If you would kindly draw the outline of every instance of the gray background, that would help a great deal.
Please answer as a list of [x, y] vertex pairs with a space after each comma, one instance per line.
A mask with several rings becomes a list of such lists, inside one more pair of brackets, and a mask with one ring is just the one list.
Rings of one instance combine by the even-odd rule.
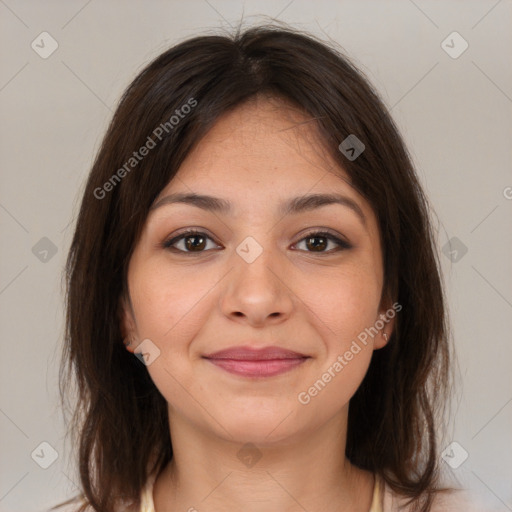
[[[237, 24], [242, 17], [248, 26], [271, 16], [337, 42], [378, 88], [402, 131], [437, 216], [441, 259], [446, 280], [461, 380], [449, 438], [441, 448], [456, 440], [469, 456], [456, 470], [443, 461], [443, 467], [484, 500], [489, 510], [512, 511], [512, 350], [511, 346], [512, 310], [512, 203], [511, 140], [512, 67], [510, 62], [512, 1], [314, 1], [298, 0], [250, 1], [205, 0], [185, 1], [37, 1], [0, 0], [2, 54], [0, 87], [1, 135], [0, 225], [2, 242], [0, 264], [1, 366], [0, 389], [0, 511], [40, 511], [75, 493], [77, 476], [64, 439], [64, 427], [57, 396], [57, 372], [64, 324], [61, 275], [83, 184], [106, 127], [122, 91], [148, 61], [169, 46], [186, 37]], [[441, 45], [454, 30], [470, 45], [462, 55], [452, 59]], [[56, 52], [44, 59], [31, 48], [32, 41], [47, 52], [51, 41], [38, 36], [45, 30], [59, 43]], [[41, 442], [48, 442], [60, 456], [45, 470], [34, 461], [50, 462], [52, 450]], [[456, 53], [462, 48], [460, 40], [450, 38], [446, 41]], [[464, 453], [457, 447], [449, 460], [460, 459]]]

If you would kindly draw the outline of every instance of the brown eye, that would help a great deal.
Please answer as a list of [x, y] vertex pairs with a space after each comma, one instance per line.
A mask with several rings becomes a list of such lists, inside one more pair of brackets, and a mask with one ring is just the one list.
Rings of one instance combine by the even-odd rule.
[[200, 251], [206, 247], [206, 238], [201, 235], [192, 235], [184, 237], [185, 245], [186, 249], [192, 251], [196, 251], [196, 250]]
[[[206, 252], [206, 248], [208, 244], [208, 241], [213, 241], [206, 233], [190, 230], [175, 237], [168, 241], [164, 242], [163, 247], [174, 251], [186, 253], [197, 253]], [[177, 247], [180, 242], [181, 247]], [[214, 247], [218, 247], [215, 243]]]
[[[312, 232], [298, 242], [300, 243], [304, 242], [307, 252], [325, 253], [327, 254], [343, 250], [352, 248], [352, 245], [328, 232]], [[329, 250], [326, 250], [327, 246], [328, 248], [330, 243], [335, 246]]]
[[314, 251], [322, 251], [327, 247], [328, 243], [328, 241], [326, 237], [314, 236], [316, 237], [308, 237], [306, 240], [306, 246]]

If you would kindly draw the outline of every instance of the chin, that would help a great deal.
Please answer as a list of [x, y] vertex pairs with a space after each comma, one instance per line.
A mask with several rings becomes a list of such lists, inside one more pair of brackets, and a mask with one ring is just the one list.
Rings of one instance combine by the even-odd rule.
[[223, 416], [221, 423], [226, 430], [215, 428], [224, 439], [228, 441], [243, 444], [248, 443], [252, 443], [258, 446], [270, 445], [284, 442], [299, 434], [301, 430], [300, 423], [297, 418], [297, 407], [291, 403], [289, 407], [280, 406], [275, 408], [249, 407], [245, 407], [241, 412], [237, 413], [231, 409], [229, 413]]

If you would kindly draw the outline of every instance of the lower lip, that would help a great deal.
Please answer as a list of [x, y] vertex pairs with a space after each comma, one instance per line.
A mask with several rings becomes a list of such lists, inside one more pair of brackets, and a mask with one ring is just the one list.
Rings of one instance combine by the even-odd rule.
[[213, 359], [207, 359], [212, 363], [230, 373], [248, 377], [269, 377], [281, 374], [291, 370], [304, 362], [307, 358], [295, 358], [291, 359], [256, 360]]

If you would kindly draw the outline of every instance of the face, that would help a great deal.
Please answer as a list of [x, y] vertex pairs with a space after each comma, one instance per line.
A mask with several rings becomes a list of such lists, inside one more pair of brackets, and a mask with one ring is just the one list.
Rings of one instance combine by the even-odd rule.
[[[281, 103], [258, 98], [223, 116], [188, 156], [173, 179], [155, 201], [129, 264], [128, 278], [131, 306], [124, 302], [123, 334], [132, 338], [132, 348], [141, 345], [149, 355], [147, 371], [169, 405], [169, 422], [182, 421], [230, 441], [268, 443], [304, 434], [325, 424], [334, 417], [346, 418], [348, 403], [363, 379], [374, 351], [386, 343], [382, 333], [391, 334], [393, 321], [385, 315], [391, 305], [382, 301], [383, 273], [381, 246], [377, 221], [369, 204], [351, 187], [348, 175], [320, 149], [313, 122]], [[168, 197], [175, 194], [207, 195], [218, 199], [173, 201]], [[339, 202], [305, 200], [312, 195], [340, 196]], [[240, 350], [276, 347], [282, 350], [262, 352]], [[236, 347], [235, 352], [212, 355]]]

